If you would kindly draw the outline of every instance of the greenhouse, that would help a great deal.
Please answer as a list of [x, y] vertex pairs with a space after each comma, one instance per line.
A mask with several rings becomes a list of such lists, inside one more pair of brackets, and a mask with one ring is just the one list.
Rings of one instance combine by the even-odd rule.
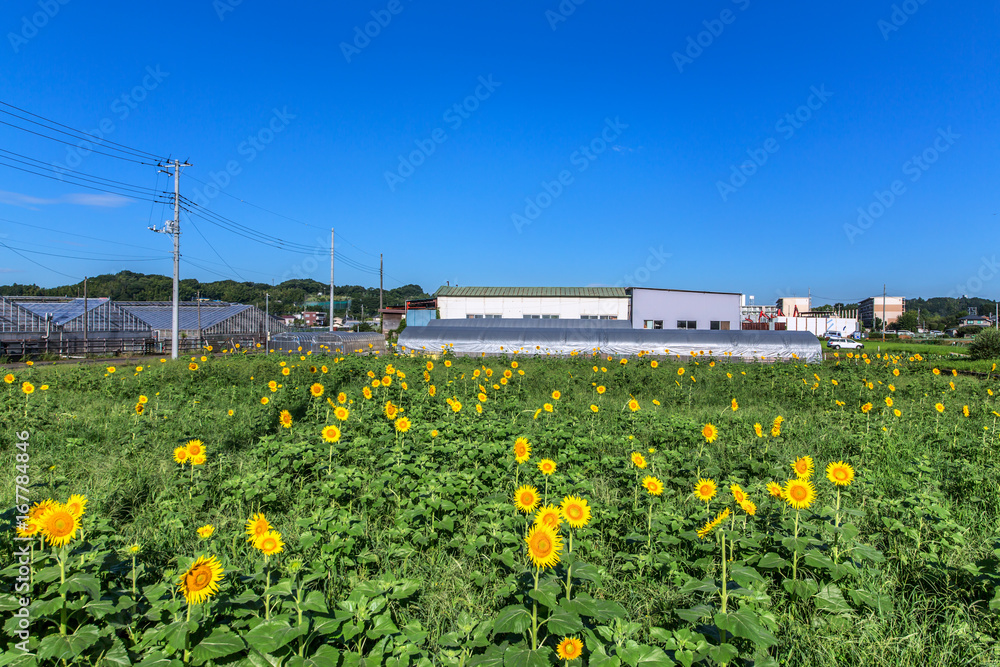
[[780, 331], [651, 330], [613, 327], [509, 326], [496, 324], [477, 327], [466, 324], [449, 324], [447, 320], [439, 320], [437, 325], [407, 328], [399, 337], [399, 351], [406, 353], [440, 354], [444, 350], [457, 355], [498, 355], [502, 354], [553, 355], [590, 354], [594, 352], [619, 356], [634, 356], [641, 353], [657, 356], [681, 356], [704, 355], [719, 358], [725, 357], [746, 361], [792, 361], [818, 362], [822, 360], [822, 348], [818, 339], [809, 332]]
[[322, 331], [312, 332], [284, 332], [273, 335], [268, 344], [269, 351], [286, 352], [295, 352], [319, 354], [324, 353], [358, 353], [365, 354], [374, 352], [385, 354], [388, 350], [384, 336], [376, 332]]

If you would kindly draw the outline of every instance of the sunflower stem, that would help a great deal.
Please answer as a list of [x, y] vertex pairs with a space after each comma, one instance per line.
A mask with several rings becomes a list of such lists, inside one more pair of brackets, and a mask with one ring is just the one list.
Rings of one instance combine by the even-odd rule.
[[268, 567], [268, 558], [265, 554], [265, 561], [264, 565], [266, 573], [265, 603], [265, 619], [270, 620], [270, 600], [271, 596], [266, 592], [270, 587], [270, 577], [271, 573]]
[[[569, 564], [567, 568], [566, 598], [569, 602], [572, 585], [572, 564]], [[573, 534], [571, 529], [567, 531], [569, 535], [569, 542], [567, 554], [571, 554], [572, 552]]]
[[[60, 636], [66, 636], [67, 614], [67, 608], [66, 610], [67, 597], [65, 591], [61, 596], [62, 600], [62, 604], [60, 620]], [[61, 554], [57, 558], [60, 570], [60, 588], [62, 589], [65, 582], [65, 557]]]
[[726, 613], [727, 609], [728, 594], [727, 589], [727, 566], [726, 543], [724, 530], [720, 530], [722, 550], [722, 576], [721, 599], [721, 609], [722, 613]]
[[[537, 637], [538, 633], [537, 610], [537, 600], [533, 598], [532, 625], [532, 651], [537, 650]], [[538, 587], [538, 581], [540, 568], [536, 567], [534, 578], [534, 589], [537, 593]]]
[[839, 529], [840, 513], [841, 491], [840, 487], [838, 485], [837, 492], [837, 497], [836, 504], [834, 546], [833, 550], [834, 554], [834, 562], [839, 564]]
[[798, 554], [797, 541], [799, 529], [799, 519], [800, 511], [797, 509], [795, 519], [795, 526], [794, 530], [795, 550], [793, 556], [793, 581], [797, 579], [797, 568]]
[[132, 592], [133, 600], [136, 596], [136, 556], [133, 552], [132, 559]]
[[[185, 627], [185, 639], [184, 662], [185, 664], [189, 663], [191, 657], [190, 644], [190, 631], [188, 627]], [[190, 623], [191, 609], [191, 604], [189, 601], [187, 605], [186, 623]]]

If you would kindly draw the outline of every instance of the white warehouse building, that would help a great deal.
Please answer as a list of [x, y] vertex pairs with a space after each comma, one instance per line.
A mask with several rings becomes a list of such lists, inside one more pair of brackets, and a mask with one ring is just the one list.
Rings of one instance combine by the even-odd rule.
[[631, 320], [633, 329], [736, 330], [741, 330], [741, 294], [714, 292], [632, 287], [627, 290], [631, 297], [632, 314]]
[[630, 313], [630, 299], [624, 288], [614, 287], [474, 287], [445, 286], [438, 289], [433, 296], [437, 299], [441, 319], [467, 319], [490, 318], [521, 319], [567, 319], [628, 320]]

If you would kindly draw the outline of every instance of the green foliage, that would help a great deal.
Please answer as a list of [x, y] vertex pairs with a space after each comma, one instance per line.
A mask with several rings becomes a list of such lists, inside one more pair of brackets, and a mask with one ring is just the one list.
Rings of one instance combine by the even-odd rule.
[[969, 354], [973, 360], [991, 360], [1000, 359], [1000, 331], [994, 328], [985, 327], [987, 328], [980, 328], [979, 332], [975, 334], [975, 340], [968, 346]]
[[[727, 664], [985, 664], [998, 659], [1000, 591], [995, 410], [996, 379], [930, 373], [938, 359], [890, 360], [868, 348], [866, 359], [845, 356], [821, 365], [730, 364], [704, 357], [680, 362], [579, 357], [560, 359], [454, 358], [395, 358], [214, 355], [190, 372], [184, 361], [129, 367], [39, 365], [15, 371], [15, 382], [0, 385], [0, 421], [5, 442], [30, 431], [30, 500], [84, 493], [90, 498], [82, 536], [56, 552], [33, 543], [32, 648], [39, 664], [123, 665], [265, 665], [551, 665], [562, 636], [584, 641], [584, 664], [638, 667]], [[556, 567], [537, 574], [526, 559], [524, 537], [530, 518], [513, 510], [513, 489], [532, 483], [550, 504], [570, 494], [586, 497], [594, 511], [590, 526], [573, 530]], [[175, 583], [197, 555], [217, 555], [226, 572], [218, 595], [188, 611]], [[815, 458], [817, 500], [799, 513], [765, 491], [765, 482], [789, 479], [791, 460], [807, 453]], [[285, 540], [285, 552], [266, 561], [245, 542], [244, 523], [255, 512], [264, 512]], [[172, 450], [192, 437], [206, 441], [209, 461], [194, 468], [173, 463]], [[840, 459], [853, 464], [858, 477], [839, 492], [825, 477], [825, 464]], [[0, 566], [9, 582], [20, 572], [9, 530], [3, 530]], [[716, 479], [720, 491], [707, 507], [691, 494], [698, 477]], [[16, 520], [14, 479], [0, 480], [7, 526]], [[740, 484], [757, 506], [753, 517], [734, 504], [728, 485]], [[400, 434], [383, 412], [389, 399], [414, 423]], [[510, 449], [520, 435], [533, 444], [532, 460], [517, 466]], [[695, 531], [725, 506], [734, 513], [703, 540]], [[651, 497], [638, 482], [648, 473], [663, 481], [663, 495]], [[336, 444], [321, 440], [321, 426], [336, 423], [344, 433]], [[369, 373], [393, 380], [365, 399]], [[557, 472], [545, 478], [534, 464], [544, 456], [557, 461]], [[7, 625], [18, 603], [4, 590], [0, 604]], [[350, 413], [343, 423], [332, 414], [342, 390]], [[709, 421], [719, 427], [719, 439], [708, 444], [700, 430]], [[0, 636], [3, 658], [16, 652], [10, 632]], [[5, 448], [0, 466], [27, 465]], [[50, 388], [24, 396], [20, 381]], [[648, 467], [637, 470], [630, 453], [643, 452]], [[291, 429], [278, 424], [281, 409], [293, 415]], [[216, 527], [207, 540], [194, 532], [205, 523]], [[140, 394], [149, 398], [142, 416], [133, 410]], [[135, 541], [143, 546], [134, 563], [126, 547]], [[784, 416], [779, 436], [768, 435], [777, 416]], [[309, 394], [314, 382], [325, 387], [319, 399]], [[455, 413], [445, 399], [462, 402]]]

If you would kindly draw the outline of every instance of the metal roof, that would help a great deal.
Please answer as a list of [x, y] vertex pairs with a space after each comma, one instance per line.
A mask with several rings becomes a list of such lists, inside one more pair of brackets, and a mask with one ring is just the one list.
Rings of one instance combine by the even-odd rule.
[[[66, 301], [41, 301], [40, 302], [16, 300], [17, 305], [43, 318], [51, 312], [53, 323], [60, 326], [83, 315], [84, 311], [84, 299], [79, 298]], [[87, 312], [92, 311], [107, 302], [109, 298], [89, 298], [87, 302]]]
[[[120, 307], [148, 324], [153, 329], [165, 330], [172, 328], [172, 307], [170, 303], [130, 302], [116, 302]], [[200, 309], [201, 329], [207, 329], [236, 315], [253, 306], [241, 304], [214, 304], [208, 305], [202, 304]], [[184, 303], [179, 305], [179, 330], [193, 330], [198, 328], [198, 308], [196, 304]]]
[[467, 327], [483, 329], [504, 328], [537, 329], [572, 329], [576, 328], [591, 329], [631, 329], [633, 324], [628, 320], [566, 319], [540, 319], [500, 318], [472, 318], [468, 319], [433, 319], [428, 322], [428, 326], [435, 327]]
[[627, 298], [625, 288], [615, 287], [512, 287], [442, 286], [434, 293], [434, 297], [572, 297]]

